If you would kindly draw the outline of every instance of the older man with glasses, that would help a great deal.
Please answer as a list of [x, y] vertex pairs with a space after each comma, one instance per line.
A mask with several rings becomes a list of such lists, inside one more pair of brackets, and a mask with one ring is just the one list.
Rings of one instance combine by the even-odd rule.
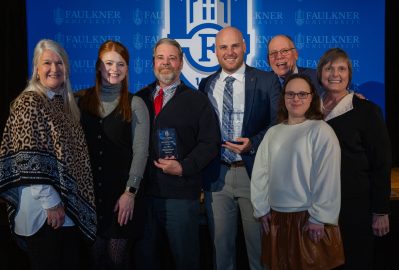
[[292, 38], [286, 35], [277, 35], [271, 39], [268, 44], [268, 61], [270, 66], [275, 74], [278, 78], [280, 82], [281, 86], [283, 86], [285, 80], [290, 74], [294, 74], [298, 73], [307, 75], [315, 86], [319, 95], [323, 93], [323, 90], [319, 83], [317, 79], [316, 70], [311, 68], [298, 67], [296, 63], [298, 59], [298, 52], [292, 39]]

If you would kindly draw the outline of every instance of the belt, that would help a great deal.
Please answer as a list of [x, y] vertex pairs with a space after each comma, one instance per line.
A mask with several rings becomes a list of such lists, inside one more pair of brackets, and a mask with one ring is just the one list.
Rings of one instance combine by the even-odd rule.
[[228, 163], [222, 160], [221, 163], [221, 164], [226, 166], [230, 168], [243, 167], [245, 166], [245, 162], [243, 160], [237, 161], [231, 162], [233, 163]]

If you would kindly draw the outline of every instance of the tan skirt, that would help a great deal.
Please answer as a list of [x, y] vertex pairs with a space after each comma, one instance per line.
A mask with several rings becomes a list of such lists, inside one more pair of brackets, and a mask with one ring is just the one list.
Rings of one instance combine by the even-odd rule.
[[270, 270], [300, 270], [331, 269], [344, 263], [344, 256], [343, 247], [339, 226], [329, 225], [324, 225], [325, 237], [316, 243], [309, 238], [308, 233], [303, 231], [304, 226], [308, 220], [309, 216], [307, 211], [291, 213], [287, 213], [272, 211], [271, 218], [271, 231], [267, 236], [264, 232], [262, 239], [262, 262], [269, 267]]

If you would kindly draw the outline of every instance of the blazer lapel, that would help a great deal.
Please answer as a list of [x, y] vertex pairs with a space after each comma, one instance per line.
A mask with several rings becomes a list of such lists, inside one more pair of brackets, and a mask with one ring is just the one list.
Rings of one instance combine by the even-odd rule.
[[249, 123], [249, 118], [251, 114], [253, 107], [253, 103], [255, 92], [254, 90], [256, 85], [257, 79], [252, 74], [250, 66], [246, 66], [245, 75], [245, 102], [244, 115], [242, 131], [242, 135], [245, 135], [246, 128]]
[[220, 69], [212, 75], [209, 78], [206, 83], [205, 89], [205, 93], [207, 94], [211, 94], [213, 97], [213, 90], [214, 90], [212, 86], [212, 84], [216, 78], [217, 79], [220, 75], [221, 71], [221, 69]]

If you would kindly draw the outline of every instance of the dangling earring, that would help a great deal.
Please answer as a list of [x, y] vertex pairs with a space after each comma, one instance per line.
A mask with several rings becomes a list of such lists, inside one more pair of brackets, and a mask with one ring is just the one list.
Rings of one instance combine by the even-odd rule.
[[38, 72], [36, 75], [36, 80], [39, 81], [40, 79]]

